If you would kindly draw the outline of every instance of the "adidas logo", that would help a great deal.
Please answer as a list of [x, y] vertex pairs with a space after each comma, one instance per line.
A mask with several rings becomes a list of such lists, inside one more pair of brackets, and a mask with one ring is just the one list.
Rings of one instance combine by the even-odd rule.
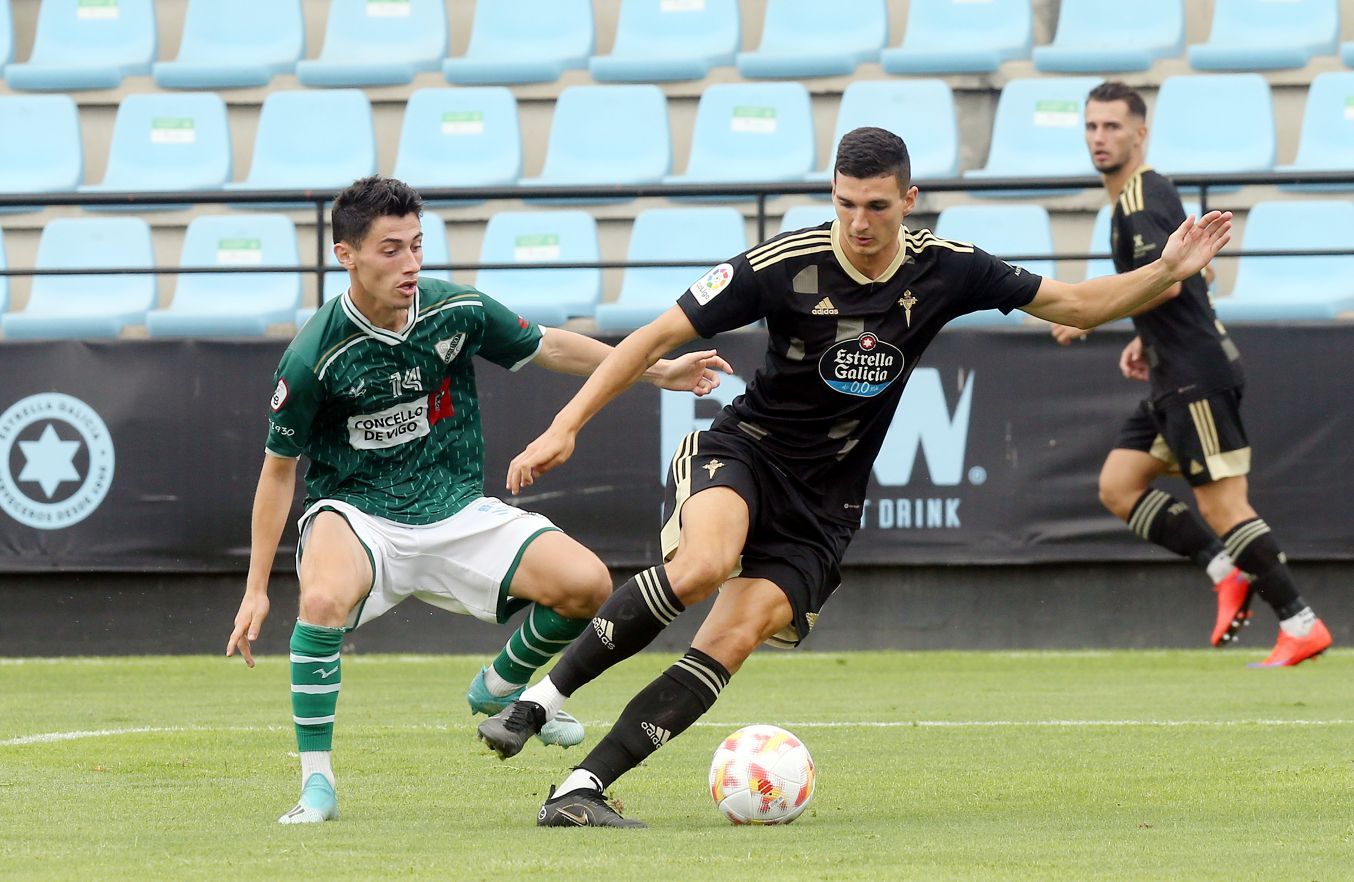
[[825, 297], [811, 310], [813, 315], [838, 315], [838, 310], [831, 302], [829, 298]]
[[610, 650], [615, 650], [614, 635], [614, 625], [611, 621], [595, 617], [592, 621], [592, 627], [603, 644]]
[[671, 735], [670, 731], [663, 728], [647, 722], [642, 722], [641, 725], [644, 730], [649, 736], [656, 747], [661, 747], [670, 739]]
[[1190, 465], [1190, 475], [1196, 475], [1202, 473], [1204, 470], [1202, 465], [1196, 461], [1191, 460]]

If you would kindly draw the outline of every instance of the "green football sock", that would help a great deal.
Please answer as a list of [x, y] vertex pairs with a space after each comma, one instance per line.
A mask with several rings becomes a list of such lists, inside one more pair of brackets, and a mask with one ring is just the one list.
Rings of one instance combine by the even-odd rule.
[[529, 682], [533, 673], [561, 651], [589, 625], [590, 619], [568, 619], [539, 604], [531, 604], [523, 622], [494, 660], [492, 666], [495, 672], [509, 683], [520, 685]]
[[339, 656], [345, 630], [307, 624], [298, 619], [290, 643], [292, 707], [299, 751], [331, 751], [333, 725], [341, 681]]

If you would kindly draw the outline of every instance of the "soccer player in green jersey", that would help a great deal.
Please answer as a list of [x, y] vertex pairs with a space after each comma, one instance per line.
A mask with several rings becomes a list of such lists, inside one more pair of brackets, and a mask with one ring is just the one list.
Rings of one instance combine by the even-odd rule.
[[[301, 603], [290, 643], [292, 708], [301, 762], [302, 794], [279, 823], [318, 823], [338, 816], [330, 750], [341, 677], [340, 652], [344, 635], [412, 596], [444, 609], [500, 624], [524, 606], [527, 616], [496, 659], [474, 679], [467, 697], [473, 711], [494, 714], [518, 698], [532, 674], [579, 634], [611, 591], [610, 575], [601, 560], [545, 518], [483, 495], [483, 444], [472, 356], [514, 371], [531, 362], [554, 371], [585, 377], [607, 357], [611, 347], [585, 336], [532, 324], [474, 288], [419, 277], [422, 256], [421, 199], [410, 187], [393, 179], [374, 176], [356, 181], [336, 197], [331, 211], [335, 253], [351, 279], [348, 291], [320, 307], [288, 347], [277, 370], [264, 461], [253, 508], [251, 558], [245, 592], [225, 651], [253, 665], [252, 646], [269, 611], [268, 578], [293, 497], [299, 456], [310, 458], [297, 556]], [[711, 349], [656, 364], [645, 378], [663, 388], [704, 395], [719, 385], [715, 368], [730, 369]], [[554, 715], [541, 740], [567, 747], [583, 740], [582, 726], [570, 716]]]

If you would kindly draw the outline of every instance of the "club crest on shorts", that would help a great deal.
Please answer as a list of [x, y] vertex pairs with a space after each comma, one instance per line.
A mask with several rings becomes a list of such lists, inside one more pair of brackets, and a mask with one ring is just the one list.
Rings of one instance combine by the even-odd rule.
[[869, 331], [856, 338], [837, 343], [824, 352], [819, 363], [820, 376], [828, 386], [841, 393], [862, 397], [874, 397], [882, 392], [903, 373], [905, 360], [902, 351]]

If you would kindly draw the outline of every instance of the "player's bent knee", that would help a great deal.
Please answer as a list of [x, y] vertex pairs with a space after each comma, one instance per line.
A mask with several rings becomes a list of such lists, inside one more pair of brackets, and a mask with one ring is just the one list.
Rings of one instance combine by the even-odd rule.
[[345, 625], [351, 609], [336, 597], [321, 590], [312, 590], [301, 593], [298, 614], [302, 622], [325, 627], [341, 627]]
[[708, 597], [726, 581], [733, 569], [733, 564], [710, 556], [680, 551], [666, 566], [666, 572], [673, 591], [685, 606], [690, 606]]
[[565, 582], [563, 594], [553, 604], [549, 604], [554, 611], [567, 618], [578, 619], [591, 618], [612, 593], [612, 580], [608, 568], [594, 555], [587, 562], [579, 562]]

